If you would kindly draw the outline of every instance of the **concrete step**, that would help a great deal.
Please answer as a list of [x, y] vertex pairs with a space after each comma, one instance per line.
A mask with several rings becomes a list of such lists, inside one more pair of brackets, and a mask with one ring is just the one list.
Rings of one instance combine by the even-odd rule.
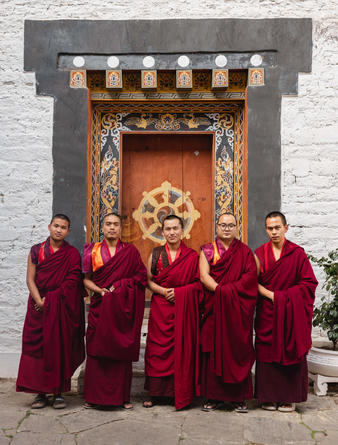
[[[133, 374], [132, 387], [131, 391], [133, 396], [142, 396], [147, 393], [143, 389], [145, 377], [144, 370], [144, 363], [145, 345], [141, 345], [140, 352], [139, 361], [133, 363]], [[74, 372], [71, 383], [71, 391], [77, 394], [83, 394], [84, 378], [85, 366], [85, 362]]]

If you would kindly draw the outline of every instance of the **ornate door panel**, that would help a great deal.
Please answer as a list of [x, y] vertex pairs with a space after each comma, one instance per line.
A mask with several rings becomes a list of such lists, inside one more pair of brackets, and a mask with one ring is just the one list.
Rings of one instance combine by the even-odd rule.
[[184, 240], [188, 246], [198, 250], [201, 244], [210, 241], [213, 235], [213, 179], [212, 164], [213, 138], [212, 134], [165, 134], [161, 133], [153, 134], [146, 134], [135, 133], [122, 135], [122, 213], [125, 218], [122, 239], [134, 243], [141, 253], [143, 260], [146, 261], [153, 247], [164, 242], [161, 230], [161, 223], [164, 217], [173, 213], [183, 217], [185, 225], [185, 236]]
[[112, 211], [128, 214], [123, 231], [125, 237], [132, 241], [139, 236], [139, 242], [144, 248], [143, 258], [150, 250], [150, 243], [160, 241], [160, 231], [151, 215], [155, 210], [164, 212], [166, 199], [167, 209], [179, 209], [186, 220], [186, 242], [197, 250], [202, 242], [212, 239], [214, 226], [209, 227], [218, 215], [226, 211], [233, 211], [238, 219], [238, 237], [246, 242], [247, 236], [247, 156], [244, 143], [244, 120], [243, 103], [167, 103], [163, 102], [143, 103], [113, 103], [93, 104], [91, 142], [88, 154], [88, 186], [87, 241], [98, 241], [101, 237], [100, 224], [104, 215]]

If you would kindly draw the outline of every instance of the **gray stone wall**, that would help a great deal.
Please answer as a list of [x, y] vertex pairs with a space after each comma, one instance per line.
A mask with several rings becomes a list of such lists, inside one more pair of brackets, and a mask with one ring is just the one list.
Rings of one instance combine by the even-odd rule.
[[338, 137], [337, 56], [338, 24], [336, 2], [324, 0], [309, 1], [263, 0], [222, 1], [188, 0], [184, 2], [159, 0], [138, 0], [103, 2], [99, 0], [85, 1], [76, 0], [50, 1], [3, 0], [0, 5], [1, 22], [0, 47], [0, 220], [0, 352], [0, 376], [15, 375], [17, 358], [21, 345], [21, 332], [26, 308], [27, 292], [25, 281], [26, 258], [31, 245], [47, 237], [47, 225], [51, 216], [53, 167], [52, 160], [53, 98], [36, 96], [35, 74], [23, 72], [23, 28], [25, 19], [43, 20], [68, 19], [156, 19], [179, 18], [239, 18], [308, 17], [313, 19], [313, 61], [311, 74], [299, 74], [298, 97], [284, 97], [282, 101], [281, 130], [282, 154], [282, 209], [287, 215], [291, 226], [288, 238], [302, 245], [312, 254], [321, 255], [338, 245], [337, 186]]

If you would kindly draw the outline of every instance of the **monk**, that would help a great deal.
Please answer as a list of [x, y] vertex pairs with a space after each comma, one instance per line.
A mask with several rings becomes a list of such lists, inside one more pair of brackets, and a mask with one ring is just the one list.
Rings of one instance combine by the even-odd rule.
[[104, 238], [102, 242], [86, 244], [84, 250], [83, 262], [84, 282], [85, 287], [94, 293], [91, 298], [86, 339], [87, 357], [84, 386], [85, 408], [95, 408], [103, 406], [120, 406], [126, 409], [133, 409], [130, 400], [130, 395], [132, 375], [132, 362], [139, 359], [141, 327], [143, 318], [145, 294], [145, 287], [147, 282], [146, 269], [137, 250], [134, 245], [120, 241], [121, 231], [121, 217], [116, 213], [109, 213], [102, 220], [102, 231]]
[[257, 299], [257, 278], [256, 266], [253, 254], [249, 247], [236, 238], [237, 221], [233, 213], [223, 213], [217, 221], [217, 239], [212, 243], [202, 246], [201, 250], [199, 267], [201, 280], [206, 289], [202, 308], [201, 348], [202, 352], [201, 393], [207, 400], [202, 407], [202, 411], [212, 411], [223, 406], [225, 402], [231, 402], [237, 412], [244, 413], [248, 411], [245, 400], [253, 398], [251, 369], [255, 360], [255, 355], [253, 345], [253, 324], [254, 312]]
[[150, 392], [150, 399], [144, 402], [144, 407], [149, 408], [160, 402], [164, 403], [174, 399], [175, 408], [179, 410], [188, 406], [195, 395], [199, 395], [198, 377], [199, 361], [199, 317], [198, 302], [201, 292], [198, 270], [198, 256], [196, 252], [188, 247], [181, 241], [184, 233], [183, 220], [175, 215], [169, 215], [163, 220], [162, 231], [167, 244], [154, 248], [149, 258], [148, 265], [148, 286], [153, 292], [151, 303], [145, 358], [145, 371], [146, 377], [145, 388]]
[[81, 258], [77, 249], [66, 242], [65, 238], [70, 232], [70, 220], [65, 214], [55, 214], [48, 227], [50, 235], [47, 240], [32, 247], [28, 256], [26, 281], [30, 294], [28, 300], [27, 312], [23, 330], [22, 351], [17, 380], [17, 391], [23, 391], [37, 394], [31, 406], [33, 409], [44, 408], [48, 403], [47, 394], [53, 394], [52, 406], [57, 409], [63, 408], [67, 405], [61, 393], [71, 390], [71, 378], [75, 370], [84, 361], [84, 307], [83, 300], [85, 293], [82, 282], [81, 265]]
[[285, 236], [289, 228], [284, 214], [278, 211], [268, 213], [265, 219], [265, 228], [270, 241], [264, 244], [255, 251], [259, 278], [259, 300], [255, 322], [257, 359], [256, 366], [256, 380], [255, 393], [263, 409], [273, 411], [290, 412], [295, 410], [295, 403], [307, 401], [308, 385], [308, 373], [306, 356], [311, 346], [312, 315], [315, 296], [315, 290], [318, 284], [309, 261], [303, 249], [299, 246], [287, 240]]

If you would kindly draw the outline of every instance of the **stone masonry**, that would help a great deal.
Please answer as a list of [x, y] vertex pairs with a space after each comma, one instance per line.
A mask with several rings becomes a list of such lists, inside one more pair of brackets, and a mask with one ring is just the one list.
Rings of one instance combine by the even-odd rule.
[[2, 0], [0, 6], [1, 19], [0, 48], [0, 166], [0, 290], [0, 376], [15, 376], [18, 356], [21, 346], [21, 332], [26, 308], [27, 292], [25, 281], [26, 258], [31, 245], [44, 239], [47, 234], [46, 227], [51, 216], [53, 167], [52, 160], [53, 98], [36, 96], [35, 73], [24, 73], [23, 68], [23, 28], [25, 19], [41, 20], [70, 19], [112, 19], [229, 18], [273, 18], [278, 17], [313, 18], [313, 61], [311, 74], [299, 74], [298, 97], [283, 97], [281, 138], [282, 144], [282, 209], [287, 215], [291, 226], [289, 238], [317, 257], [338, 246], [338, 183], [337, 179], [338, 143], [337, 47], [338, 33], [337, 5], [333, 0], [246, 0], [238, 1], [192, 0], [180, 1], [151, 0], [147, 2], [136, 0], [110, 2], [74, 0], [51, 1]]

